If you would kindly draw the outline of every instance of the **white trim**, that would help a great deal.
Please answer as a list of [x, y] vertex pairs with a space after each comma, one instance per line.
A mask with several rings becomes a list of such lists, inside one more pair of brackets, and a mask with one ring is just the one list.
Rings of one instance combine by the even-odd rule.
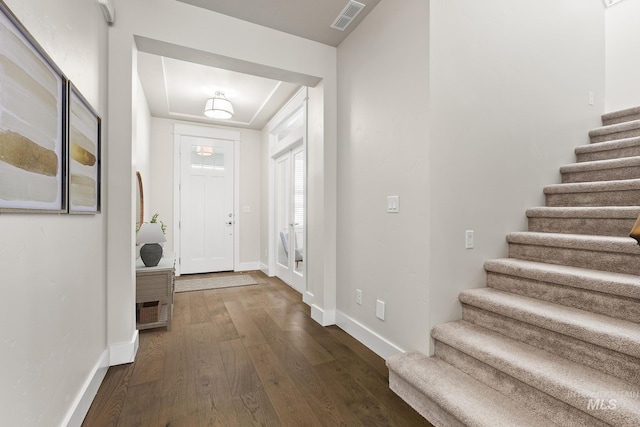
[[269, 267], [268, 265], [261, 262], [260, 265], [259, 269], [266, 275], [270, 277]]
[[133, 334], [131, 341], [114, 344], [109, 347], [109, 365], [112, 366], [129, 363], [132, 363], [135, 359], [139, 346], [139, 331], [136, 329]]
[[302, 87], [276, 114], [266, 125], [263, 130], [267, 134], [271, 133], [287, 118], [294, 112], [297, 111], [302, 103], [308, 99], [306, 87]]
[[321, 308], [315, 304], [311, 304], [311, 318], [321, 325], [323, 326], [327, 326], [336, 324], [336, 310], [325, 310]]
[[339, 311], [336, 311], [336, 325], [352, 336], [381, 357], [386, 360], [389, 357], [396, 354], [406, 352], [404, 350], [362, 324], [354, 319]]
[[81, 426], [84, 419], [89, 410], [95, 396], [109, 368], [109, 350], [105, 349], [80, 390], [66, 416], [64, 420], [61, 424], [63, 426], [72, 427]]
[[202, 125], [193, 125], [174, 123], [174, 134], [189, 136], [236, 141], [240, 140], [240, 131], [209, 127]]
[[234, 184], [233, 221], [234, 245], [233, 263], [234, 271], [239, 271], [240, 265], [240, 234], [239, 230], [240, 224], [240, 209], [239, 205], [240, 195], [240, 146], [239, 141], [240, 137], [238, 132], [238, 138], [234, 142], [234, 178], [233, 186]]
[[250, 271], [261, 270], [262, 264], [259, 262], [246, 262], [244, 263], [238, 263], [238, 264], [234, 270], [235, 271]]
[[303, 298], [303, 302], [308, 305], [310, 306], [313, 305], [314, 301], [314, 294], [308, 291], [304, 291], [302, 296]]

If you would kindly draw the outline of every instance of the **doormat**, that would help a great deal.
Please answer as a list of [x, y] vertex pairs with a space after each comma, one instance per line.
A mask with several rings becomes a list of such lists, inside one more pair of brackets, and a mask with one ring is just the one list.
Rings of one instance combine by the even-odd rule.
[[175, 292], [183, 292], [204, 290], [244, 286], [256, 285], [258, 284], [250, 275], [244, 274], [232, 275], [206, 278], [180, 279], [175, 279]]

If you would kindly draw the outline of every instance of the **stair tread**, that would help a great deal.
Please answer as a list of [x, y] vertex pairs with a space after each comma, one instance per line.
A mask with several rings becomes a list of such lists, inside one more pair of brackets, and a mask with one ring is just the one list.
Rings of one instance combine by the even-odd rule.
[[[581, 364], [573, 362], [548, 352], [461, 320], [437, 325], [432, 330], [433, 338], [459, 350], [480, 361], [544, 392], [597, 418], [616, 426], [635, 426], [640, 418], [640, 387]], [[616, 410], [587, 411], [589, 399], [616, 399]]]
[[632, 120], [632, 121], [602, 126], [589, 131], [589, 136], [594, 137], [613, 134], [615, 133], [638, 129], [640, 128], [640, 120]]
[[601, 207], [582, 206], [578, 207], [537, 207], [527, 209], [526, 213], [527, 217], [569, 218], [581, 218], [636, 219], [640, 213], [640, 206], [605, 206]]
[[549, 425], [550, 421], [528, 410], [504, 395], [436, 357], [429, 357], [417, 352], [411, 352], [390, 357], [386, 362], [389, 368], [426, 395], [443, 409], [466, 425], [480, 427], [505, 426], [534, 426]]
[[485, 271], [492, 272], [563, 285], [632, 298], [640, 299], [640, 276], [635, 275], [594, 270], [577, 267], [537, 262], [512, 258], [502, 258], [485, 262]]
[[629, 237], [604, 236], [571, 234], [536, 232], [530, 232], [513, 232], [508, 234], [506, 238], [508, 243], [523, 244], [542, 246], [559, 247], [573, 249], [583, 249], [597, 251], [616, 252], [620, 252], [640, 255], [640, 248], [635, 240]]
[[634, 156], [632, 157], [627, 157], [611, 159], [589, 161], [564, 165], [560, 167], [560, 173], [571, 173], [591, 171], [620, 168], [627, 167], [640, 166], [640, 156]]
[[462, 291], [459, 296], [461, 302], [566, 335], [635, 357], [640, 357], [640, 324], [608, 316], [503, 291], [491, 288], [481, 288]]
[[575, 149], [575, 152], [577, 155], [610, 150], [631, 147], [640, 145], [640, 137], [630, 137], [611, 141], [607, 141], [585, 145], [580, 146]]
[[545, 194], [579, 193], [594, 192], [616, 191], [635, 190], [640, 189], [640, 179], [623, 179], [625, 180], [603, 181], [598, 181], [574, 183], [553, 184], [545, 186], [543, 190]]
[[637, 107], [632, 107], [604, 114], [601, 116], [602, 120], [603, 121], [636, 114], [640, 114], [640, 106], [635, 106]]

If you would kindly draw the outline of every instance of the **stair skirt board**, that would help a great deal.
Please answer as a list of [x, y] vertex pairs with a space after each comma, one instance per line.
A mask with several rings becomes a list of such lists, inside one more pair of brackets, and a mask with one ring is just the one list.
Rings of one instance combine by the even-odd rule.
[[435, 342], [435, 354], [430, 357], [413, 351], [387, 358], [390, 388], [436, 426], [640, 426], [640, 248], [628, 234], [640, 212], [640, 107], [602, 115], [603, 126], [588, 133], [592, 143], [575, 149], [577, 163], [561, 167], [562, 183], [544, 187], [546, 206], [527, 210], [528, 231], [511, 233], [507, 237], [510, 258], [485, 261], [486, 287], [461, 291], [462, 320], [433, 326], [431, 334]]

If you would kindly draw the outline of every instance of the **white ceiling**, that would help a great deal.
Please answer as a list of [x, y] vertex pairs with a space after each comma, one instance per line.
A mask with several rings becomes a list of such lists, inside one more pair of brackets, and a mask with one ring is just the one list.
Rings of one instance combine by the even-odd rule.
[[[138, 71], [152, 116], [260, 130], [301, 86], [318, 83], [306, 81], [306, 77], [240, 63], [229, 64], [213, 55], [138, 37]], [[357, 0], [367, 5], [344, 32], [329, 27], [349, 1], [347, 0], [176, 0], [302, 37], [335, 46], [340, 43], [381, 0]], [[229, 120], [216, 120], [205, 117], [203, 113], [206, 100], [214, 95], [217, 90], [224, 93], [234, 106], [235, 116]]]
[[348, 3], [349, 0], [210, 0], [176, 0], [267, 27], [275, 29], [332, 46], [338, 46], [381, 0], [356, 0], [366, 5], [345, 31], [333, 29], [330, 26]]

